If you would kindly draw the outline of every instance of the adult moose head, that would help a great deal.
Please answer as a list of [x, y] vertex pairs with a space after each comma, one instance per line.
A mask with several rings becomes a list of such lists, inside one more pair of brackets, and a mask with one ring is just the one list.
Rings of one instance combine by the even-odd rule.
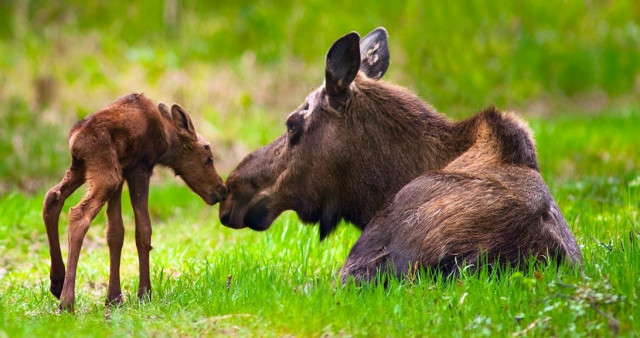
[[379, 27], [361, 40], [356, 32], [350, 33], [337, 40], [326, 55], [325, 84], [309, 94], [303, 103], [289, 115], [286, 121], [286, 133], [268, 145], [247, 156], [230, 175], [227, 181], [230, 196], [221, 204], [220, 217], [223, 224], [233, 228], [249, 227], [255, 230], [266, 230], [282, 211], [293, 209], [305, 223], [320, 223], [320, 238], [325, 238], [336, 226], [340, 219], [344, 219], [363, 229], [377, 211], [384, 207], [405, 184], [427, 170], [441, 168], [467, 148], [470, 142], [457, 139], [456, 132], [447, 120], [413, 94], [402, 88], [379, 80], [385, 73], [389, 65], [389, 54], [386, 31]]
[[267, 229], [278, 215], [285, 210], [295, 210], [304, 223], [320, 223], [320, 239], [325, 238], [342, 218], [365, 230], [351, 251], [343, 270], [343, 278], [370, 279], [377, 271], [391, 269], [400, 275], [414, 266], [435, 267], [447, 272], [455, 272], [459, 262], [477, 263], [484, 256], [502, 263], [517, 264], [530, 255], [575, 263], [581, 261], [581, 253], [560, 211], [539, 174], [534, 142], [526, 125], [513, 116], [490, 108], [464, 121], [452, 123], [405, 89], [380, 81], [390, 63], [386, 31], [379, 27], [360, 41], [358, 33], [350, 33], [336, 41], [327, 53], [324, 85], [311, 93], [286, 120], [287, 132], [270, 144], [247, 156], [230, 175], [226, 183], [230, 196], [220, 206], [220, 217], [223, 224], [235, 228]]

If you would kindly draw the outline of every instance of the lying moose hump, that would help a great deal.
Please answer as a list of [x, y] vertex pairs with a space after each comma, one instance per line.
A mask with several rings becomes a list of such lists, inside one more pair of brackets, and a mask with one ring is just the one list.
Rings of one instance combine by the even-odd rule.
[[578, 263], [583, 258], [562, 214], [540, 175], [532, 136], [526, 125], [514, 116], [489, 108], [462, 122], [451, 122], [408, 90], [379, 80], [390, 66], [386, 31], [379, 27], [361, 40], [356, 32], [347, 34], [335, 42], [326, 55], [325, 84], [308, 95], [306, 99], [286, 120], [286, 133], [268, 145], [248, 155], [228, 177], [229, 196], [219, 207], [222, 224], [234, 228], [250, 227], [255, 230], [266, 230], [284, 210], [294, 210], [304, 223], [320, 223], [320, 239], [331, 233], [342, 218], [363, 230], [343, 269], [343, 279], [350, 276], [367, 281], [380, 270], [393, 269], [399, 275], [406, 273], [410, 267], [435, 268], [447, 273], [453, 271], [463, 262], [474, 264], [484, 261], [516, 265], [529, 257]]

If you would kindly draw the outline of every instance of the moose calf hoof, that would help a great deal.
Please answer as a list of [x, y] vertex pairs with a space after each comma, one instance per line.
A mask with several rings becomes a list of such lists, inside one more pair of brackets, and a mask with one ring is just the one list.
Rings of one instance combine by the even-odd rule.
[[105, 302], [105, 306], [112, 306], [117, 307], [123, 304], [123, 298], [122, 294], [118, 294], [120, 295], [114, 296], [116, 297], [108, 296], [106, 301]]
[[59, 313], [64, 312], [74, 313], [74, 300], [70, 300], [68, 301], [63, 299], [60, 303], [58, 307], [58, 311]]
[[50, 280], [50, 292], [58, 299], [60, 299], [64, 281], [64, 277], [51, 277]]
[[151, 292], [151, 290], [143, 289], [145, 290], [139, 290], [138, 293], [138, 299], [141, 301], [151, 301], [152, 297]]

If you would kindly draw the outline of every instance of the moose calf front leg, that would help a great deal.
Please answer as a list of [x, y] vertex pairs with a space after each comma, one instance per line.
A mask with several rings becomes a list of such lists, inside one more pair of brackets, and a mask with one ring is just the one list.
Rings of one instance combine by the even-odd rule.
[[110, 254], [110, 268], [109, 281], [106, 304], [108, 305], [115, 304], [121, 304], [123, 300], [122, 297], [119, 270], [124, 237], [124, 229], [121, 210], [121, 201], [122, 183], [118, 188], [111, 198], [108, 203], [107, 211], [108, 223], [106, 236]]
[[152, 232], [148, 209], [149, 178], [151, 174], [144, 171], [138, 171], [129, 176], [128, 181], [131, 199], [135, 216], [135, 231], [136, 243], [139, 259], [139, 271], [140, 269], [139, 282], [138, 297], [142, 300], [146, 298], [151, 299], [151, 288], [149, 266], [149, 253], [151, 249], [151, 236]]

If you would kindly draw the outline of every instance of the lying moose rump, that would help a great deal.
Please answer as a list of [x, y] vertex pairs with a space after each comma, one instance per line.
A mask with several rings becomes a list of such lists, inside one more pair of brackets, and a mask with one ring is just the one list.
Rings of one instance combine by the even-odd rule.
[[557, 261], [565, 258], [572, 262], [582, 261], [581, 252], [568, 229], [566, 222], [539, 173], [536, 154], [532, 137], [526, 125], [511, 114], [502, 114], [493, 108], [489, 108], [469, 120], [459, 123], [459, 128], [475, 136], [475, 141], [469, 149], [441, 170], [431, 171], [413, 180], [399, 191], [390, 206], [384, 209], [369, 223], [352, 249], [342, 271], [343, 282], [352, 276], [357, 280], [369, 280], [378, 272], [394, 272], [399, 276], [417, 267], [439, 269], [446, 275], [456, 272], [461, 264], [476, 265], [483, 258], [489, 263], [520, 264], [529, 256]]

